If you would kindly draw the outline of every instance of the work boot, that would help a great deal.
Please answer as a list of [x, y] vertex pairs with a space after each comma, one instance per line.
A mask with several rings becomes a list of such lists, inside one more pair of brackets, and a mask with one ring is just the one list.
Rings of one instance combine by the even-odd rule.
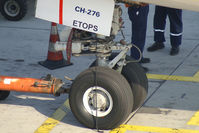
[[140, 61], [140, 63], [150, 63], [150, 58], [145, 58], [143, 57]]
[[170, 51], [170, 55], [173, 56], [178, 54], [179, 52], [179, 47], [172, 47]]
[[157, 50], [162, 49], [166, 46], [164, 46], [164, 43], [160, 42], [162, 43], [158, 42], [155, 42], [153, 45], [147, 48], [147, 51], [152, 52]]

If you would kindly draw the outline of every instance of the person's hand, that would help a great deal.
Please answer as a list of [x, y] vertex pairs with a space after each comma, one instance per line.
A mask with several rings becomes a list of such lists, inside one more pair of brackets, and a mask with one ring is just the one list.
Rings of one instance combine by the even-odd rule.
[[140, 5], [141, 2], [133, 1], [131, 1], [131, 4]]
[[142, 6], [147, 6], [149, 4], [146, 3], [134, 1], [132, 1], [132, 4], [134, 4]]
[[149, 5], [146, 3], [134, 1], [131, 1], [131, 4], [125, 4], [126, 7], [130, 7], [132, 5], [145, 6]]
[[147, 3], [139, 2], [140, 4], [140, 6], [147, 6], [148, 4]]

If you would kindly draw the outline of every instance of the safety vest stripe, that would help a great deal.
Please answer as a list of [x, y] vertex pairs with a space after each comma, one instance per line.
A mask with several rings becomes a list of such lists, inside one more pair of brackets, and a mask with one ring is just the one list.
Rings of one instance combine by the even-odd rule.
[[158, 29], [154, 29], [155, 32], [164, 32], [165, 30]]
[[171, 36], [181, 36], [182, 34], [183, 33], [173, 34], [175, 33], [170, 33]]

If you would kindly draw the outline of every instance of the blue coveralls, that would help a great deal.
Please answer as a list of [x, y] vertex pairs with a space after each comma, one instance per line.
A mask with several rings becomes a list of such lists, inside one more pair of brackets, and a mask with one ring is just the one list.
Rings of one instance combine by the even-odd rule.
[[[128, 8], [128, 13], [130, 21], [131, 19], [132, 25], [132, 35], [131, 42], [137, 46], [141, 51], [143, 53], [145, 42], [146, 36], [147, 24], [147, 20], [149, 9], [149, 5], [145, 6], [133, 6]], [[131, 50], [131, 57], [133, 57], [135, 59], [139, 59], [140, 55], [140, 54], [136, 48], [134, 47], [132, 47]]]
[[166, 23], [166, 19], [167, 15], [168, 15], [170, 23], [170, 42], [172, 47], [177, 47], [181, 44], [182, 36], [183, 27], [182, 18], [182, 10], [180, 9], [169, 8], [165, 7], [157, 6], [155, 8], [155, 12], [153, 24], [154, 28], [154, 41], [157, 42], [165, 42], [164, 32], [165, 30]]

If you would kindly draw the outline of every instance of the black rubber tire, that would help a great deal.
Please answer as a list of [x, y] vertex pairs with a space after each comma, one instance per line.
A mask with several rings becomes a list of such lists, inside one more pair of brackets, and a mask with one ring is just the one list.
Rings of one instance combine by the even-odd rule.
[[[74, 115], [80, 122], [81, 123], [87, 127], [92, 128], [102, 129], [102, 130], [115, 128], [124, 122], [127, 118], [131, 112], [133, 107], [133, 95], [131, 89], [131, 88], [126, 79], [120, 74], [116, 71], [109, 68], [103, 67], [93, 67], [86, 70], [79, 74], [72, 84], [69, 95], [70, 105], [72, 111]], [[113, 106], [111, 112], [106, 115], [102, 117], [97, 117], [89, 113], [86, 109], [83, 103], [83, 96], [86, 91], [91, 87], [95, 87], [93, 86], [98, 86], [106, 89], [107, 92], [111, 95], [113, 102]]]
[[9, 96], [10, 92], [11, 91], [0, 91], [0, 100], [4, 100]]
[[140, 66], [135, 63], [128, 63], [127, 65], [123, 67], [122, 74], [127, 80], [129, 83], [132, 89], [134, 97], [134, 104], [133, 109], [132, 111], [136, 110], [138, 108], [143, 104], [145, 99], [146, 99], [148, 92], [148, 80], [144, 71], [145, 70], [142, 70], [141, 66]]
[[[133, 93], [134, 97], [133, 102], [134, 100], [133, 110], [131, 111], [134, 111], [143, 104], [143, 103], [147, 96], [148, 92], [148, 80], [146, 74], [140, 64], [136, 62], [131, 62], [124, 66], [121, 73], [126, 79], [129, 83], [131, 87], [131, 89]], [[112, 54], [109, 58], [110, 61], [118, 55], [118, 53], [112, 53]], [[135, 60], [131, 57], [127, 55], [126, 58], [127, 61], [133, 61]], [[95, 60], [90, 66], [90, 67], [95, 66], [96, 62]], [[112, 68], [115, 69], [115, 68], [116, 67]]]
[[[14, 0], [15, 3], [13, 4], [14, 3], [9, 4], [12, 5], [13, 6], [8, 6], [6, 8], [6, 5], [8, 5], [8, 2], [10, 2], [10, 0], [0, 0], [0, 10], [2, 15], [7, 19], [11, 21], [16, 21], [20, 20], [26, 15], [27, 11], [27, 1], [25, 0]], [[12, 9], [13, 13], [11, 11]]]

